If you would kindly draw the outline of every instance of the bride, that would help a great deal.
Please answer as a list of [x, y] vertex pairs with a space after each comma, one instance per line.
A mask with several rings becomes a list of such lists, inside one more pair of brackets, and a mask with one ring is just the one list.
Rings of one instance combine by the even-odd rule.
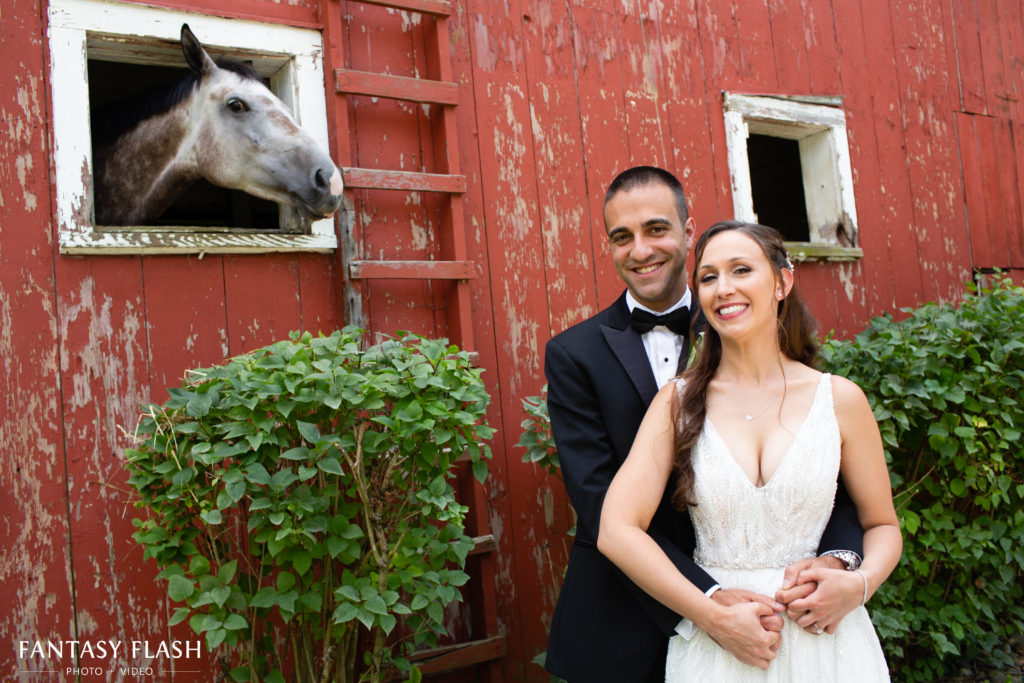
[[[696, 242], [693, 287], [709, 325], [696, 362], [681, 379], [666, 385], [651, 404], [627, 459], [613, 481], [602, 508], [598, 548], [644, 590], [697, 625], [690, 637], [675, 636], [669, 641], [666, 681], [888, 681], [888, 669], [864, 605], [898, 563], [902, 544], [879, 432], [865, 394], [849, 379], [820, 373], [812, 367], [817, 352], [810, 317], [793, 287], [793, 268], [778, 232], [764, 226], [728, 221], [711, 226]], [[821, 605], [785, 620], [781, 633], [763, 629], [759, 618], [771, 615], [771, 608], [757, 601], [722, 607], [683, 577], [645, 531], [671, 480], [676, 506], [688, 506], [698, 536], [694, 559], [726, 588], [745, 588], [771, 596], [781, 589], [786, 565], [814, 555], [831, 511], [839, 473], [850, 492], [864, 530], [864, 559], [858, 571], [817, 570], [815, 579], [856, 584], [861, 605], [847, 615]]]

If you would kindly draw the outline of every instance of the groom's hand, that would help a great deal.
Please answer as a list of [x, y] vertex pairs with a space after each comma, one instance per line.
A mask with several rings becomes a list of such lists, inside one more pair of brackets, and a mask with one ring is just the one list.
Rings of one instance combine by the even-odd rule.
[[800, 561], [788, 566], [784, 575], [783, 587], [776, 594], [776, 599], [787, 606], [787, 616], [810, 633], [828, 632], [833, 634], [843, 617], [859, 605], [862, 598], [862, 583], [854, 573], [845, 570], [838, 559], [831, 557], [819, 557]]
[[[808, 576], [800, 573], [813, 568], [843, 569], [844, 565], [839, 559], [832, 556], [820, 556], [797, 561], [785, 568], [782, 588], [776, 592], [775, 599], [787, 607], [795, 600], [806, 598], [818, 588], [817, 583]], [[789, 614], [790, 618], [797, 619], [793, 615]]]
[[[783, 624], [783, 619], [781, 615], [785, 610], [786, 606], [767, 596], [749, 590], [732, 588], [733, 589], [720, 589], [714, 592], [711, 597], [718, 604], [727, 607], [744, 602], [759, 602], [772, 609], [772, 613], [761, 616], [760, 621], [763, 628], [768, 631], [781, 632]], [[778, 648], [778, 642], [775, 647]]]
[[774, 613], [771, 607], [761, 601], [744, 601], [727, 607], [718, 607], [698, 624], [712, 639], [742, 662], [765, 670], [776, 655], [782, 637], [779, 632], [766, 630], [761, 626], [760, 619]]
[[841, 620], [854, 609], [860, 605], [863, 595], [863, 582], [860, 576], [854, 572], [844, 570], [812, 568], [801, 572], [798, 580], [813, 581], [817, 584], [816, 590], [805, 598], [795, 600], [789, 603], [786, 613], [802, 628], [816, 634], [820, 628], [829, 633], [834, 633]]

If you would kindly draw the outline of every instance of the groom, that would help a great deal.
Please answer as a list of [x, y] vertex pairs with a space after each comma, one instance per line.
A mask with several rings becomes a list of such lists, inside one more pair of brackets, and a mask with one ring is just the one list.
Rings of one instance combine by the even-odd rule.
[[[627, 290], [608, 308], [552, 338], [546, 346], [545, 372], [548, 383], [548, 407], [566, 488], [578, 517], [575, 539], [550, 630], [545, 668], [572, 683], [650, 683], [663, 681], [668, 638], [690, 627], [689, 622], [645, 594], [596, 549], [601, 507], [609, 484], [627, 455], [646, 410], [660, 386], [677, 374], [688, 358], [690, 317], [695, 315], [697, 327], [706, 324], [686, 284], [686, 255], [694, 230], [682, 186], [672, 174], [653, 166], [630, 168], [615, 178], [605, 194], [604, 221], [615, 267]], [[782, 606], [770, 598], [747, 591], [719, 588], [714, 579], [693, 562], [694, 532], [688, 514], [674, 510], [669, 499], [675, 482], [671, 480], [648, 532], [689, 580], [723, 605], [754, 599], [779, 612]], [[841, 486], [836, 508], [818, 551], [834, 549], [841, 556], [859, 562], [862, 533], [852, 503]], [[745, 662], [764, 655], [764, 630], [780, 632], [783, 620], [774, 614], [745, 625], [744, 637], [718, 637], [720, 644]], [[812, 561], [823, 567], [842, 568], [844, 563], [832, 556]], [[778, 633], [773, 634], [771, 658], [778, 645]], [[805, 596], [812, 586], [792, 597]]]

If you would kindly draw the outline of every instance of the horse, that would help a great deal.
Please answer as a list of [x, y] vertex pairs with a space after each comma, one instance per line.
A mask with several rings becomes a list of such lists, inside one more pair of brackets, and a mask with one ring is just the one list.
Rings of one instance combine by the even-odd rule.
[[132, 101], [114, 105], [112, 113], [93, 121], [95, 219], [98, 225], [150, 225], [190, 186], [202, 178], [217, 186], [241, 191], [280, 204], [285, 210], [281, 226], [288, 231], [308, 231], [310, 221], [332, 216], [342, 202], [343, 176], [326, 151], [296, 124], [286, 105], [271, 92], [250, 65], [230, 59], [212, 60], [186, 23], [181, 28], [181, 48], [190, 72], [180, 83], [153, 89]]

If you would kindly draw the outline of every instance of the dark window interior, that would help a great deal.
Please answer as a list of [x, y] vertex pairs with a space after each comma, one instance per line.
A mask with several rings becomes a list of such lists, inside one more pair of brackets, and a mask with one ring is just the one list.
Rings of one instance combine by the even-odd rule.
[[765, 135], [751, 134], [747, 141], [753, 203], [754, 209], [760, 223], [775, 228], [780, 231], [786, 241], [805, 242], [810, 239], [798, 141]]
[[[200, 180], [190, 188], [152, 224], [158, 226], [230, 227], [271, 230], [279, 230], [278, 204], [242, 192], [215, 186], [204, 180]], [[87, 62], [93, 130], [96, 130], [96, 117], [102, 116], [103, 107], [140, 94], [151, 88], [179, 81], [188, 74], [188, 69], [184, 67], [142, 65], [91, 59]]]

